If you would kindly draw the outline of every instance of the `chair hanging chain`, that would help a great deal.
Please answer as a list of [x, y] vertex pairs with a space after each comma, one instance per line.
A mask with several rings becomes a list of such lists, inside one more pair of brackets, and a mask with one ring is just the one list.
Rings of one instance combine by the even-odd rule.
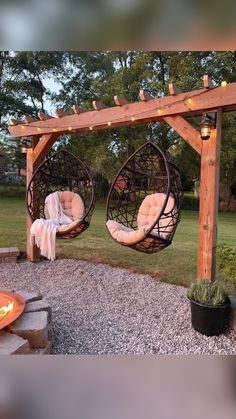
[[148, 126], [148, 133], [146, 138], [146, 142], [151, 142], [152, 144], [153, 140], [153, 136], [152, 123], [149, 123]]

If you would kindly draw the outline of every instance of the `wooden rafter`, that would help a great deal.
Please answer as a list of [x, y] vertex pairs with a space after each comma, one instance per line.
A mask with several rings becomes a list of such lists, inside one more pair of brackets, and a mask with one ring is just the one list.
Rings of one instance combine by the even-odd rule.
[[129, 103], [128, 102], [126, 99], [125, 99], [117, 95], [114, 96], [114, 101], [117, 107], [118, 106], [123, 106]]
[[143, 101], [148, 101], [153, 99], [155, 98], [151, 96], [150, 93], [144, 90], [140, 90], [139, 95], [140, 99]]
[[173, 82], [171, 82], [168, 87], [169, 87], [169, 91], [170, 95], [174, 95], [172, 96], [182, 93], [181, 89], [178, 88], [178, 86], [177, 88]]
[[170, 96], [138, 102], [126, 104], [125, 106], [119, 106], [102, 109], [99, 112], [95, 111], [90, 111], [66, 116], [56, 119], [50, 119], [29, 123], [22, 129], [21, 125], [10, 126], [9, 131], [13, 137], [28, 136], [38, 135], [39, 129], [41, 134], [51, 134], [55, 128], [59, 134], [66, 132], [70, 126], [72, 130], [81, 131], [89, 131], [91, 126], [95, 130], [103, 130], [108, 128], [108, 122], [111, 122], [112, 127], [118, 127], [127, 126], [133, 124], [146, 124], [157, 120], [161, 118], [176, 115], [184, 117], [200, 115], [204, 112], [209, 111], [213, 111], [218, 107], [222, 107], [224, 112], [236, 110], [235, 96], [236, 98], [236, 82], [225, 86], [220, 86], [213, 89], [202, 89], [191, 92], [183, 93], [174, 96]]
[[42, 112], [38, 112], [38, 116], [40, 120], [45, 121], [51, 119], [53, 119], [53, 117], [47, 114]]

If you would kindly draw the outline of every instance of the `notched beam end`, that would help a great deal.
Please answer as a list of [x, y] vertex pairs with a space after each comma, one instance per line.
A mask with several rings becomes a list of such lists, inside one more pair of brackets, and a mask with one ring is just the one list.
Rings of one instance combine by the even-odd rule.
[[118, 106], [122, 106], [128, 104], [128, 101], [125, 99], [117, 95], [114, 96], [114, 101], [117, 107]]
[[98, 101], [94, 100], [92, 103], [92, 105], [95, 111], [96, 110], [100, 110], [108, 107], [102, 103]]
[[11, 126], [15, 126], [23, 123], [22, 122], [21, 120], [18, 120], [14, 118], [10, 118], [9, 121], [8, 125], [9, 124]]
[[66, 116], [70, 115], [64, 111], [60, 109], [55, 109], [54, 112], [57, 118], [61, 118], [65, 116]]
[[208, 75], [204, 75], [203, 78], [203, 80], [204, 88], [209, 89], [213, 88], [215, 87], [213, 82]]
[[177, 88], [173, 82], [170, 82], [168, 88], [169, 86], [169, 91], [170, 95], [177, 95], [181, 93], [182, 93], [181, 89], [178, 88], [178, 86]]
[[52, 116], [42, 112], [38, 112], [38, 116], [40, 120], [44, 121], [45, 120], [51, 119], [53, 118]]
[[77, 105], [73, 105], [72, 109], [75, 114], [80, 114], [86, 112], [86, 111]]
[[143, 101], [148, 101], [154, 99], [150, 94], [150, 93], [144, 90], [140, 90], [139, 95], [140, 99]]

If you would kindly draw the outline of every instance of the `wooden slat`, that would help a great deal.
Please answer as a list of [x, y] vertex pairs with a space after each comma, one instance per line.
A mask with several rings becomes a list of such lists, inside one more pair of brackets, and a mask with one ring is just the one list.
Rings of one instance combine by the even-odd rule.
[[37, 121], [37, 119], [32, 117], [28, 115], [24, 115], [24, 117], [23, 117], [26, 123], [29, 123]]
[[73, 105], [72, 109], [75, 114], [80, 114], [84, 112], [85, 112], [87, 111], [83, 109], [77, 105]]
[[[71, 126], [73, 130], [80, 132], [88, 132], [91, 125], [94, 131], [108, 129], [108, 121], [112, 122], [112, 127], [118, 127], [127, 126], [135, 124], [147, 124], [150, 122], [157, 121], [164, 117], [173, 116], [178, 114], [185, 117], [196, 115], [200, 115], [204, 112], [212, 111], [219, 107], [223, 107], [223, 111], [227, 111], [228, 107], [232, 110], [233, 107], [236, 111], [236, 82], [223, 87], [219, 86], [213, 89], [201, 89], [197, 91], [184, 93], [174, 96], [168, 96], [143, 102], [142, 101], [122, 106], [109, 107], [100, 111], [91, 111], [85, 112], [79, 115], [69, 115], [62, 118], [57, 118], [39, 122], [32, 123], [25, 126], [24, 132], [24, 136], [32, 136], [38, 133], [37, 128], [40, 127], [41, 134], [49, 134], [53, 132], [53, 128], [56, 128], [59, 134], [67, 131], [68, 127]], [[20, 125], [8, 127], [9, 131], [13, 137], [18, 137], [22, 136], [22, 131]], [[131, 121], [132, 116], [135, 116], [135, 122]], [[161, 112], [157, 111], [161, 108]]]
[[140, 99], [143, 101], [148, 101], [154, 99], [150, 94], [150, 93], [144, 90], [140, 90], [139, 95]]
[[209, 77], [208, 75], [204, 75], [203, 78], [204, 88], [208, 89], [213, 88], [215, 87], [213, 82], [212, 81]]
[[40, 120], [45, 121], [49, 120], [50, 119], [54, 119], [52, 116], [42, 112], [38, 112], [38, 116]]
[[56, 117], [61, 118], [65, 116], [68, 116], [69, 114], [60, 109], [55, 109], [54, 112], [56, 116]]
[[92, 103], [93, 107], [95, 110], [99, 110], [107, 108], [107, 106], [102, 103], [98, 101], [94, 100]]
[[201, 154], [201, 151], [202, 141], [200, 137], [200, 132], [197, 131], [191, 124], [186, 121], [183, 117], [177, 115], [175, 116], [165, 117], [163, 118], [180, 136], [188, 143], [193, 147], [198, 154]]
[[168, 85], [169, 89], [170, 95], [177, 95], [181, 93], [182, 93], [181, 89], [180, 89], [177, 87], [175, 85], [172, 81], [170, 84], [169, 82], [169, 87]]
[[198, 260], [197, 279], [202, 280], [207, 279], [213, 281], [215, 278], [216, 256], [217, 236], [218, 213], [219, 191], [220, 152], [221, 142], [222, 110], [218, 108], [217, 115], [217, 124], [216, 129], [212, 130], [210, 139], [208, 140], [202, 141], [201, 166], [200, 193], [199, 225], [198, 246]]
[[114, 101], [117, 107], [118, 106], [122, 106], [128, 104], [128, 101], [125, 99], [117, 95], [114, 96]]

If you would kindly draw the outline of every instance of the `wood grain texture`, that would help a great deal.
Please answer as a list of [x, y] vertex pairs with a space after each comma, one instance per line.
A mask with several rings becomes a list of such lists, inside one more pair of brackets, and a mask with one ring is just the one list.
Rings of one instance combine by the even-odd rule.
[[220, 155], [221, 139], [222, 109], [217, 110], [217, 124], [216, 129], [212, 130], [210, 140], [202, 141], [201, 164], [200, 197], [199, 220], [198, 254], [198, 260], [197, 279], [202, 280], [207, 279], [213, 281], [215, 278], [216, 256], [217, 236], [218, 214], [219, 188]]

